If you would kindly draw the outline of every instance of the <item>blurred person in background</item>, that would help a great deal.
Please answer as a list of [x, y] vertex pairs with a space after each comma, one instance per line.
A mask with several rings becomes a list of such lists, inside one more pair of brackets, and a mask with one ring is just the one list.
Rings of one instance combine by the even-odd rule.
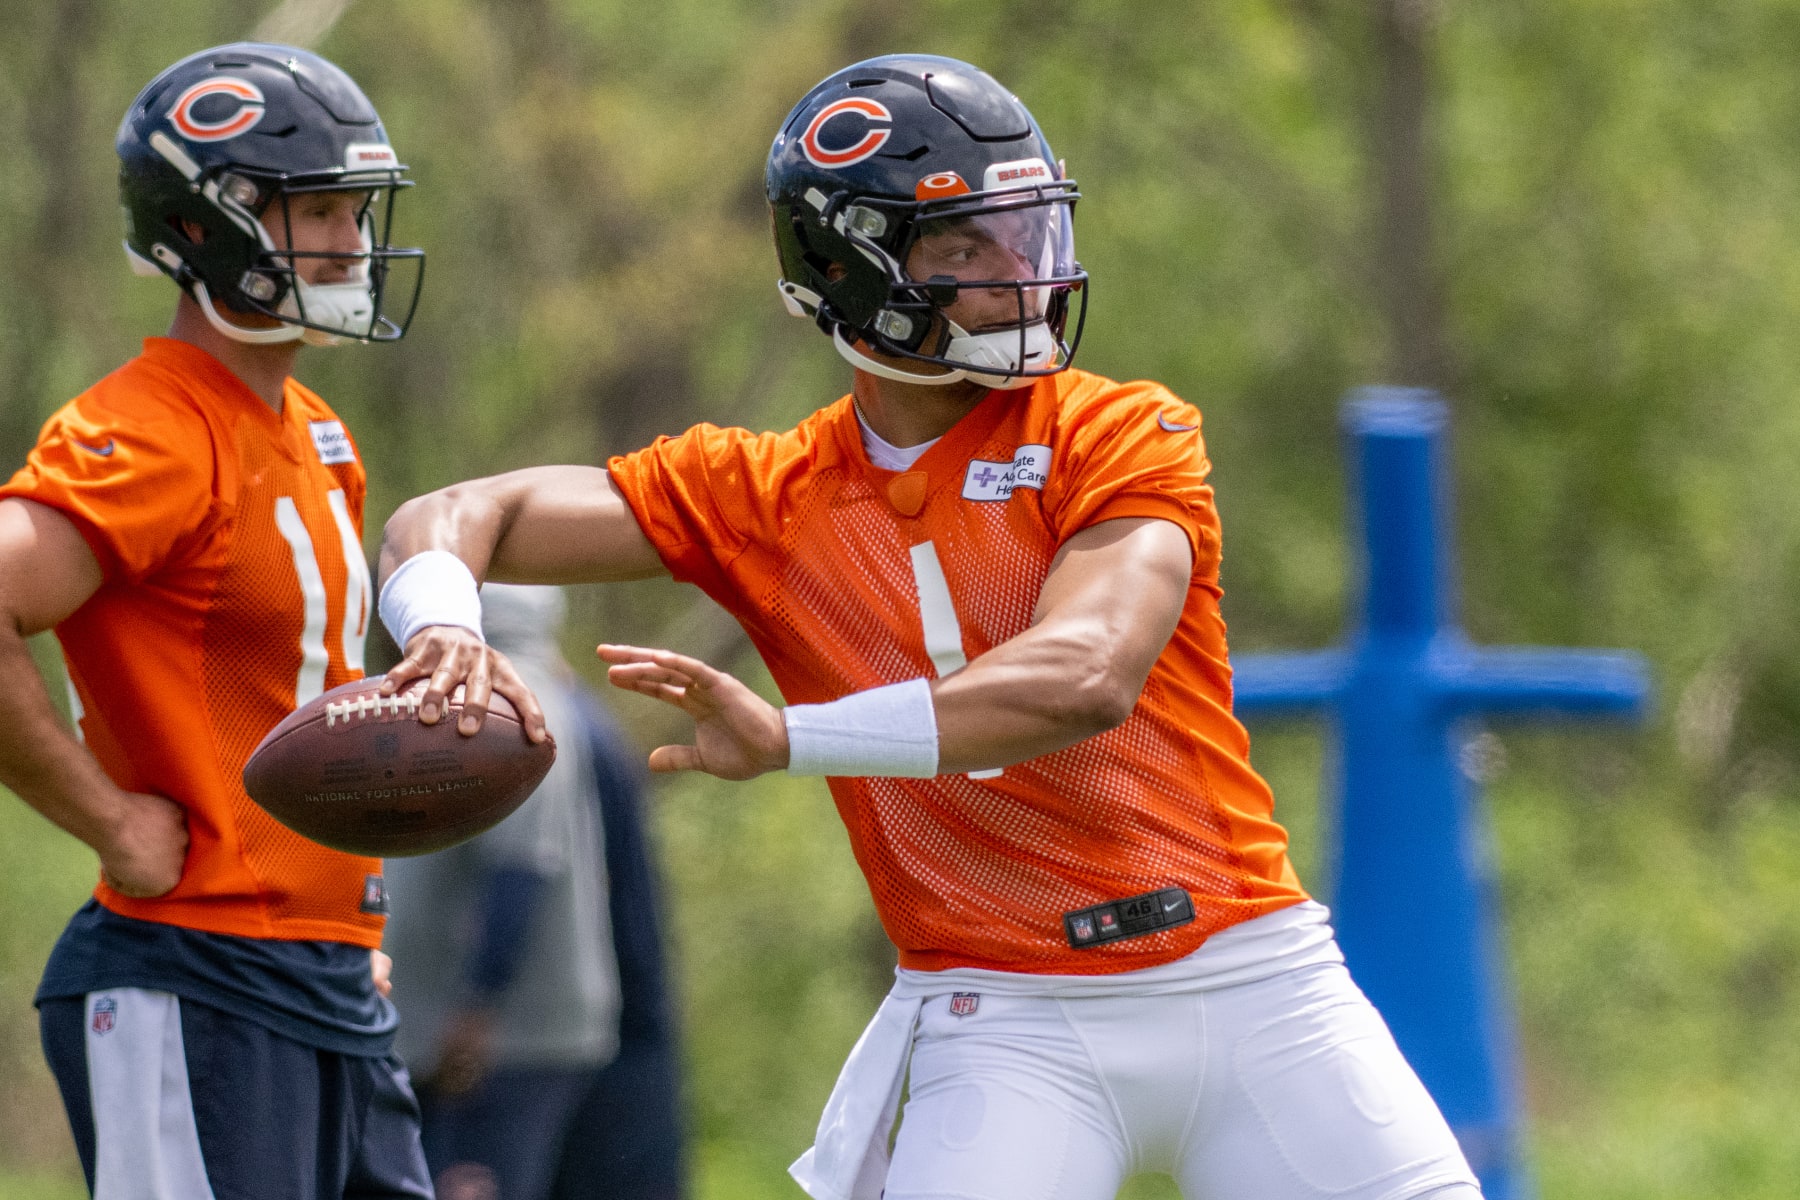
[[521, 808], [496, 827], [452, 849], [388, 864], [393, 907], [385, 945], [401, 964], [395, 996], [402, 1018], [397, 1047], [418, 1081], [426, 1154], [441, 1200], [543, 1200], [551, 1185], [560, 1148], [599, 1070], [614, 1059], [620, 1047], [620, 980], [608, 907], [609, 881], [600, 806], [605, 791], [636, 786], [617, 770], [618, 746], [602, 741], [607, 758], [598, 761], [575, 677], [557, 648], [566, 602], [557, 588], [496, 585], [482, 593], [482, 624], [490, 644], [502, 649], [539, 698], [549, 729], [559, 736], [557, 759], [548, 776]]
[[1198, 411], [1155, 382], [1119, 383], [1072, 367], [1089, 281], [1073, 254], [1074, 184], [1019, 99], [974, 66], [929, 55], [890, 55], [856, 64], [822, 81], [788, 115], [766, 159], [766, 186], [788, 310], [816, 322], [854, 369], [852, 391], [781, 434], [702, 425], [596, 467], [542, 467], [457, 485], [404, 505], [387, 524], [381, 613], [407, 653], [384, 687], [430, 674], [422, 716], [462, 681], [476, 700], [517, 684], [465, 614], [479, 578], [621, 580], [666, 573], [697, 585], [739, 619], [766, 662], [787, 706], [775, 707], [734, 677], [670, 650], [601, 645], [613, 683], [677, 707], [694, 719], [694, 742], [656, 748], [649, 765], [744, 780], [772, 771], [826, 777], [900, 964], [895, 985], [851, 1055], [795, 1177], [816, 1200], [1106, 1200], [1136, 1171], [1168, 1171], [1192, 1200], [1476, 1200], [1481, 1192], [1448, 1126], [1344, 966], [1325, 910], [1302, 889], [1232, 702], [1219, 579], [1221, 538]]
[[[98, 853], [101, 881], [53, 948], [37, 993], [43, 1050], [59, 1086], [88, 1185], [97, 1200], [430, 1198], [413, 1093], [391, 1046], [395, 1024], [379, 942], [387, 908], [381, 861], [327, 849], [288, 831], [248, 800], [240, 770], [264, 733], [299, 705], [361, 675], [372, 591], [360, 543], [366, 478], [356, 445], [329, 406], [291, 376], [300, 345], [400, 339], [418, 295], [389, 272], [422, 265], [422, 252], [389, 245], [394, 195], [409, 183], [372, 105], [354, 81], [325, 59], [294, 47], [238, 43], [193, 54], [158, 74], [131, 104], [116, 136], [127, 254], [139, 274], [168, 276], [181, 289], [168, 335], [53, 414], [0, 505], [0, 783]], [[24, 638], [52, 627], [64, 651], [78, 735], [62, 724], [32, 667]]]
[[[596, 1075], [570, 1124], [556, 1172], [551, 1200], [678, 1200], [685, 1195], [685, 1149], [681, 1112], [679, 1044], [663, 939], [662, 885], [642, 809], [646, 789], [640, 752], [628, 744], [610, 712], [583, 686], [572, 689], [580, 733], [588, 743], [602, 815], [609, 908], [621, 995], [618, 1054]], [[579, 736], [573, 727], [564, 736]]]

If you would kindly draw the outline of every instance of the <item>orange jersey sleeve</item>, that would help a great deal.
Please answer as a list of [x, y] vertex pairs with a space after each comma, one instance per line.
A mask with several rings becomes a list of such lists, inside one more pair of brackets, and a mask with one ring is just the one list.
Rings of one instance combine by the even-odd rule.
[[109, 581], [135, 582], [158, 568], [198, 538], [211, 520], [215, 490], [215, 452], [206, 423], [192, 408], [152, 390], [129, 396], [111, 389], [93, 392], [51, 416], [25, 466], [6, 487], [6, 494], [26, 496], [59, 509], [77, 525]]
[[615, 458], [609, 466], [615, 481], [630, 494], [659, 497], [657, 503], [633, 504], [635, 515], [675, 579], [696, 584], [714, 596], [726, 589], [723, 565], [733, 560], [751, 540], [764, 533], [776, 510], [756, 484], [779, 470], [779, 460], [792, 458], [795, 450], [781, 445], [775, 435], [751, 435], [746, 431], [701, 424], [674, 438], [664, 437], [629, 458]]
[[0, 491], [59, 509], [78, 527], [101, 565], [105, 582], [86, 603], [57, 627], [88, 747], [119, 787], [169, 796], [186, 808], [191, 848], [174, 891], [153, 899], [126, 898], [101, 883], [96, 898], [123, 915], [240, 936], [378, 944], [382, 919], [379, 860], [347, 855], [312, 843], [276, 823], [243, 793], [240, 769], [264, 733], [300, 702], [360, 675], [372, 595], [360, 541], [364, 486], [362, 466], [340, 420], [310, 391], [290, 380], [279, 416], [209, 355], [186, 343], [151, 338], [143, 354], [53, 415], [26, 464]]
[[[910, 969], [976, 966], [1033, 973], [1108, 974], [1175, 960], [1224, 927], [1302, 900], [1267, 786], [1248, 765], [1248, 737], [1230, 714], [1230, 679], [1217, 576], [1220, 540], [1197, 413], [1155, 384], [1120, 384], [1072, 369], [1015, 392], [993, 392], [900, 475], [870, 465], [848, 397], [779, 436], [703, 428], [611, 462], [612, 476], [676, 576], [699, 583], [743, 624], [789, 703], [826, 701], [860, 689], [951, 672], [1027, 629], [1052, 560], [1067, 538], [1098, 521], [1143, 515], [1177, 523], [1196, 549], [1194, 579], [1178, 626], [1128, 719], [1115, 729], [988, 777], [831, 779], [830, 787], [886, 929]], [[1179, 928], [1076, 950], [1065, 940], [1064, 913], [1175, 886], [1192, 895], [1196, 920]]]
[[1201, 414], [1156, 383], [1135, 383], [1088, 389], [1080, 402], [1068, 405], [1066, 469], [1045, 482], [1044, 505], [1062, 539], [1099, 521], [1129, 517], [1148, 517], [1169, 520], [1184, 529], [1194, 550], [1196, 575], [1216, 576], [1219, 548], [1218, 523], [1208, 479], [1211, 468], [1200, 432]]

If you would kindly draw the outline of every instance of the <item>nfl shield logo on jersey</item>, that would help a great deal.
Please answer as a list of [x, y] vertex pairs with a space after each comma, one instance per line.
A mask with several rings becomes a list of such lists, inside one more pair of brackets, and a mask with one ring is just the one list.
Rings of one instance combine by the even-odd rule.
[[111, 996], [102, 996], [95, 1001], [92, 1014], [92, 1030], [97, 1035], [104, 1035], [110, 1032], [116, 1025], [117, 1001]]
[[980, 998], [979, 993], [970, 993], [959, 992], [953, 993], [950, 1001], [949, 1010], [951, 1014], [960, 1017], [971, 1015], [976, 1012]]

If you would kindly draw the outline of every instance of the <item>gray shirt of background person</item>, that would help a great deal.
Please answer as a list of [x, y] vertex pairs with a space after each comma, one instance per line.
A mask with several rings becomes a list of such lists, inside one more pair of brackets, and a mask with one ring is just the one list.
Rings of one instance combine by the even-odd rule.
[[402, 1016], [395, 1046], [417, 1079], [434, 1074], [445, 1021], [472, 1002], [466, 969], [480, 918], [480, 879], [496, 868], [525, 868], [544, 880], [521, 963], [511, 986], [498, 997], [493, 1067], [601, 1066], [617, 1055], [620, 990], [609, 916], [603, 836], [587, 741], [567, 698], [575, 677], [556, 645], [565, 606], [559, 589], [488, 584], [482, 588], [484, 634], [489, 642], [508, 656], [543, 707], [549, 730], [559, 737], [555, 764], [535, 793], [513, 815], [474, 839], [433, 855], [386, 860], [385, 870], [392, 909], [383, 945], [394, 960], [394, 999]]

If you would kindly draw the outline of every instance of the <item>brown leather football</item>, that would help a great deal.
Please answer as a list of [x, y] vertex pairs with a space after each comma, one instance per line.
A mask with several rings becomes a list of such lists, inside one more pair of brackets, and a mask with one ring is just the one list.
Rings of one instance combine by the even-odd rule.
[[251, 798], [286, 827], [314, 841], [339, 850], [371, 856], [411, 856], [457, 844], [489, 828], [517, 809], [540, 783], [555, 759], [554, 741], [530, 742], [512, 705], [496, 691], [479, 733], [466, 737], [456, 732], [463, 694], [460, 687], [452, 694], [447, 711], [433, 726], [419, 722], [417, 715], [426, 680], [420, 678], [390, 698], [378, 695], [383, 676], [371, 676], [332, 689], [288, 715], [268, 733], [243, 768], [243, 784]]

